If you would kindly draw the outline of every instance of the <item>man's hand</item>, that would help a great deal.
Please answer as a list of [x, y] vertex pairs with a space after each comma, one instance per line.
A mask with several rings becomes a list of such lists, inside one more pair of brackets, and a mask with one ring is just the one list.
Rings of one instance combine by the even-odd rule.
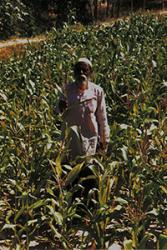
[[103, 143], [101, 142], [100, 141], [97, 147], [97, 152], [101, 153], [99, 152], [106, 153], [108, 149], [108, 143], [106, 142]]
[[64, 100], [60, 100], [59, 103], [59, 109], [62, 114], [67, 107], [67, 102]]

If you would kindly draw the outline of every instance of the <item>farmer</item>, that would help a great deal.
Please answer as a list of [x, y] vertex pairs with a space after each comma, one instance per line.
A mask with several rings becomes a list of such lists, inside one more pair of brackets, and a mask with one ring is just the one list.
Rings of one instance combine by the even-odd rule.
[[76, 156], [87, 156], [94, 155], [97, 150], [106, 151], [109, 141], [109, 128], [107, 119], [105, 99], [103, 89], [99, 86], [90, 81], [92, 70], [92, 63], [86, 58], [80, 58], [74, 66], [74, 82], [67, 84], [64, 89], [64, 93], [61, 97], [59, 103], [59, 109], [62, 114], [63, 112], [63, 118], [68, 127], [73, 128], [68, 139], [69, 147], [69, 154], [73, 160]]

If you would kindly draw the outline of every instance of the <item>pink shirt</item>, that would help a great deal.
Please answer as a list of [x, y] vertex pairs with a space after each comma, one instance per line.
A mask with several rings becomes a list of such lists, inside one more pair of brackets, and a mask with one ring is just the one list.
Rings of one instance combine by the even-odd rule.
[[92, 138], [90, 137], [98, 136], [101, 143], [109, 142], [109, 136], [110, 132], [107, 119], [106, 108], [104, 93], [103, 89], [95, 84], [89, 81], [88, 83], [88, 87], [81, 95], [78, 91], [75, 82], [68, 84], [65, 88], [65, 98], [67, 102], [67, 110], [65, 111], [63, 116], [65, 121], [71, 126], [76, 125], [80, 127], [82, 135], [87, 138]]

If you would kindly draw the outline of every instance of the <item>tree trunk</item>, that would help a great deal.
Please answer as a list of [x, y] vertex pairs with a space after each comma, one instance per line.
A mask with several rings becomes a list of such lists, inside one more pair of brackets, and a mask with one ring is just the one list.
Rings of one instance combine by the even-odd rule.
[[117, 0], [117, 8], [116, 17], [118, 18], [120, 16], [120, 12], [121, 0]]
[[62, 26], [63, 24], [63, 23], [67, 21], [69, 9], [68, 8], [68, 4], [67, 0], [61, 1], [63, 0], [57, 0], [57, 20], [56, 24], [58, 28]]
[[93, 5], [94, 3], [94, 16], [95, 20], [97, 20], [98, 14], [98, 0], [94, 0]]
[[107, 6], [106, 11], [106, 15], [108, 18], [110, 7], [110, 0], [107, 0]]
[[134, 8], [133, 0], [131, 0], [131, 12], [133, 12]]
[[112, 2], [110, 10], [110, 17], [114, 17], [114, 3]]

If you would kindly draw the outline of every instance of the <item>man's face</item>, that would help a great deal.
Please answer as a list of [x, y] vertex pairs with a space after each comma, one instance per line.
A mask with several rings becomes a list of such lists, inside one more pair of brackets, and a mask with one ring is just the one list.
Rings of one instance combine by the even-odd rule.
[[84, 63], [79, 63], [76, 68], [75, 71], [75, 77], [76, 83], [77, 85], [80, 90], [85, 90], [88, 86], [88, 77], [90, 70], [88, 65]]
[[88, 85], [88, 80], [86, 75], [82, 74], [80, 76], [79, 74], [76, 78], [76, 83], [79, 90], [83, 90], [87, 89]]

